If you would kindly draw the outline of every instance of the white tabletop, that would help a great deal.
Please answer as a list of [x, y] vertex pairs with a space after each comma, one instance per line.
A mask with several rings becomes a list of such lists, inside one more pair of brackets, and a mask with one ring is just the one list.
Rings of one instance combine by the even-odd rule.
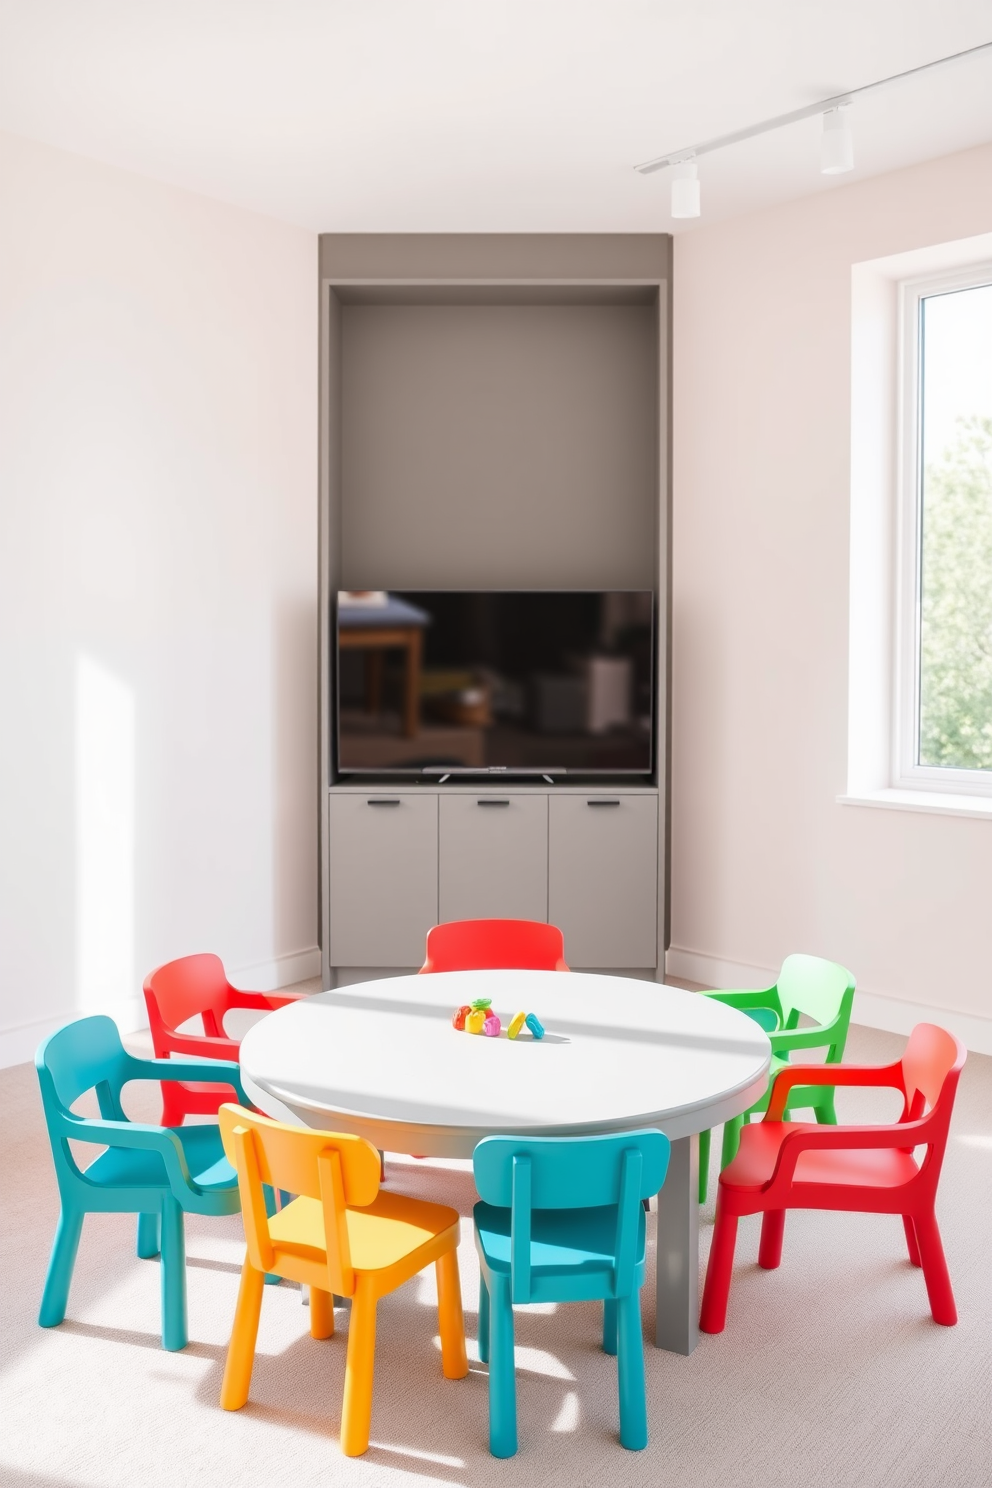
[[[712, 999], [654, 983], [592, 974], [500, 970], [394, 977], [323, 992], [279, 1009], [251, 1028], [242, 1041], [240, 1059], [248, 1093], [261, 1109], [316, 1125], [358, 1133], [385, 1150], [449, 1157], [469, 1157], [480, 1138], [496, 1132], [558, 1135], [658, 1127], [674, 1140], [697, 1133], [747, 1109], [764, 1092], [770, 1060], [769, 1039], [752, 1019]], [[456, 1007], [489, 996], [504, 1025], [499, 1039], [455, 1031], [450, 1020]], [[525, 1034], [510, 1042], [505, 1027], [517, 1010], [534, 1011], [548, 1032], [540, 1042]]]

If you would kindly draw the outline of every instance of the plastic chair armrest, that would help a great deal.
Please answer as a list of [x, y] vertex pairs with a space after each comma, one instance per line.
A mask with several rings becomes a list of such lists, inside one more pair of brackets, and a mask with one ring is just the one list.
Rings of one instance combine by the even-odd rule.
[[927, 1117], [919, 1120], [889, 1125], [818, 1126], [811, 1129], [789, 1133], [782, 1142], [774, 1170], [765, 1187], [766, 1193], [777, 1187], [788, 1188], [792, 1185], [798, 1158], [804, 1151], [833, 1149], [838, 1150], [897, 1148], [909, 1150], [926, 1142], [930, 1122]]
[[74, 1140], [114, 1147], [120, 1147], [155, 1151], [162, 1156], [170, 1185], [177, 1197], [181, 1197], [183, 1192], [200, 1191], [192, 1180], [180, 1141], [171, 1130], [142, 1123], [109, 1120], [78, 1116], [74, 1113], [63, 1111], [61, 1115], [62, 1135]]
[[225, 1037], [215, 1037], [199, 1034], [182, 1034], [170, 1033], [164, 1042], [169, 1051], [209, 1059], [227, 1061], [237, 1061], [240, 1046], [238, 1041]]
[[297, 1001], [306, 999], [309, 994], [303, 993], [280, 992], [266, 993], [240, 990], [231, 988], [225, 998], [226, 1010], [236, 1008], [257, 1011], [272, 1011]]
[[836, 1064], [790, 1065], [775, 1077], [765, 1119], [778, 1121], [782, 1119], [789, 1090], [795, 1086], [823, 1085], [832, 1086], [891, 1087], [903, 1091], [902, 1064], [896, 1063], [885, 1067], [870, 1066], [866, 1067]]
[[829, 1023], [812, 1027], [792, 1029], [781, 1029], [769, 1034], [775, 1053], [799, 1049], [808, 1049], [828, 1046], [835, 1042], [839, 1029], [840, 1019], [834, 1019]]
[[230, 1086], [234, 1088], [242, 1105], [250, 1108], [251, 1104], [241, 1082], [239, 1065], [229, 1060], [189, 1061], [166, 1059], [140, 1060], [133, 1059], [130, 1066], [131, 1073], [130, 1078], [156, 1080], [189, 1080], [200, 1083]]

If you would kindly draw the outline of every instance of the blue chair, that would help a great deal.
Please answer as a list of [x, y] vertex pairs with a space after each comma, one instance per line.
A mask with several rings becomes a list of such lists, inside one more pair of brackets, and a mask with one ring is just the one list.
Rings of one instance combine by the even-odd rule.
[[618, 1356], [620, 1442], [632, 1451], [644, 1448], [648, 1441], [639, 1294], [645, 1272], [645, 1221], [642, 1201], [661, 1188], [667, 1172], [671, 1143], [659, 1130], [581, 1138], [487, 1137], [476, 1146], [473, 1162], [476, 1185], [482, 1201], [474, 1209], [476, 1243], [480, 1259], [479, 1354], [489, 1364], [490, 1450], [495, 1457], [510, 1457], [517, 1451], [513, 1303], [604, 1300], [603, 1349]]
[[[39, 1315], [40, 1326], [51, 1327], [63, 1322], [84, 1215], [89, 1212], [138, 1213], [137, 1255], [147, 1259], [161, 1253], [162, 1339], [165, 1350], [181, 1350], [188, 1342], [183, 1212], [225, 1216], [240, 1211], [237, 1177], [225, 1158], [217, 1124], [165, 1128], [128, 1121], [120, 1103], [121, 1088], [131, 1080], [161, 1080], [166, 1070], [170, 1078], [216, 1081], [235, 1090], [247, 1106], [237, 1064], [218, 1061], [141, 1060], [124, 1050], [115, 1022], [104, 1016], [91, 1016], [68, 1024], [41, 1044], [35, 1059], [61, 1200], [61, 1209]], [[69, 1139], [107, 1147], [84, 1171], [77, 1166], [69, 1147]], [[95, 1088], [101, 1119], [75, 1115], [70, 1108], [83, 1093]]]

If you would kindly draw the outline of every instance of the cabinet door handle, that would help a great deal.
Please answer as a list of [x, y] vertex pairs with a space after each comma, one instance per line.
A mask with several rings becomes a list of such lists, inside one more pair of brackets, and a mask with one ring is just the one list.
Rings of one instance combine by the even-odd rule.
[[611, 799], [597, 798], [597, 799], [587, 799], [587, 805], [591, 807], [619, 807], [620, 803], [619, 799]]
[[380, 807], [397, 807], [401, 804], [399, 798], [370, 798], [366, 801], [369, 806]]
[[484, 798], [477, 800], [477, 805], [481, 807], [509, 807], [510, 803], [508, 799], [502, 799]]

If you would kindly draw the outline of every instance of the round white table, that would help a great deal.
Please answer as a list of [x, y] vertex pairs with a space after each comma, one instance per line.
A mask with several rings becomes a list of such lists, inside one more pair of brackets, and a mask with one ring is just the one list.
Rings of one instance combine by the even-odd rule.
[[[771, 1044], [756, 1022], [715, 1000], [655, 983], [591, 974], [499, 970], [393, 977], [322, 992], [269, 1014], [243, 1037], [240, 1056], [245, 1089], [260, 1109], [280, 1119], [357, 1133], [382, 1150], [442, 1157], [470, 1157], [478, 1141], [489, 1134], [568, 1135], [658, 1127], [673, 1143], [669, 1173], [658, 1204], [656, 1344], [678, 1352], [690, 1353], [698, 1338], [698, 1133], [748, 1109], [765, 1090]], [[504, 1024], [497, 1039], [457, 1032], [450, 1022], [455, 1007], [488, 996]], [[546, 1029], [544, 1040], [506, 1038], [508, 1020], [517, 1010], [534, 1011]]]

